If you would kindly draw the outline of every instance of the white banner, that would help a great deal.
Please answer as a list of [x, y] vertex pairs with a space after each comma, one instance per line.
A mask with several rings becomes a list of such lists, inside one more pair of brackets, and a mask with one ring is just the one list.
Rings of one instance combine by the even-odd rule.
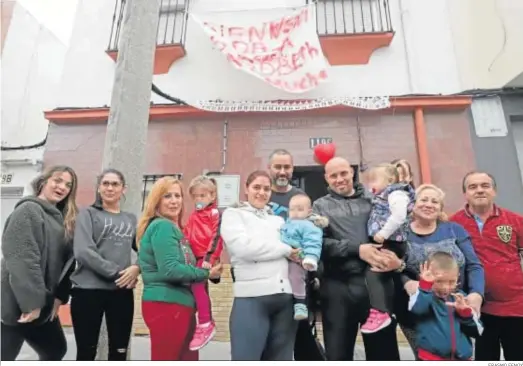
[[255, 76], [275, 87], [291, 93], [302, 93], [312, 90], [328, 78], [328, 64], [323, 54], [316, 29], [316, 10], [314, 4], [310, 4], [269, 20], [260, 20], [261, 14], [264, 10], [258, 11], [234, 12], [223, 12], [191, 14], [193, 18], [203, 29], [209, 37], [214, 47], [226, 55], [229, 62], [237, 68]]

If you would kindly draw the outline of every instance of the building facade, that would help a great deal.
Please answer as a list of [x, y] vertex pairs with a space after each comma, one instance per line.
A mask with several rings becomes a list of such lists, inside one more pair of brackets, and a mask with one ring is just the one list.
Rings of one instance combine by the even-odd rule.
[[2, 123], [1, 162], [2, 179], [1, 186], [2, 229], [6, 219], [20, 198], [26, 193], [30, 181], [42, 170], [44, 149], [47, 139], [48, 123], [42, 112], [56, 106], [57, 101], [56, 97], [68, 41], [68, 22], [58, 23], [47, 6], [59, 8], [64, 19], [74, 12], [76, 0], [49, 0], [42, 8], [42, 2], [37, 0], [2, 0], [1, 56], [2, 68], [2, 97], [1, 119]]
[[[297, 180], [307, 192], [312, 190], [323, 177], [312, 157], [314, 143], [333, 140], [340, 154], [357, 166], [371, 165], [396, 158], [406, 158], [413, 164], [416, 183], [434, 182], [447, 192], [446, 207], [451, 212], [462, 206], [461, 176], [473, 168], [498, 169], [500, 187], [515, 187], [518, 167], [514, 166], [511, 182], [488, 152], [494, 143], [505, 146], [503, 141], [477, 136], [472, 105], [479, 103], [472, 96], [456, 94], [466, 90], [499, 88], [518, 81], [517, 66], [510, 68], [511, 60], [518, 60], [520, 50], [507, 42], [509, 53], [494, 64], [499, 76], [492, 77], [493, 68], [480, 57], [490, 54], [481, 48], [482, 40], [473, 39], [474, 48], [468, 47], [467, 37], [476, 33], [477, 27], [485, 22], [496, 35], [488, 7], [494, 0], [472, 9], [472, 1], [455, 2], [448, 0], [353, 0], [317, 1], [316, 6], [317, 30], [323, 53], [331, 65], [329, 80], [308, 92], [297, 95], [282, 91], [233, 67], [219, 51], [213, 49], [207, 36], [191, 15], [203, 12], [230, 12], [232, 18], [247, 10], [252, 14], [267, 9], [305, 5], [307, 0], [226, 0], [218, 2], [209, 0], [162, 0], [155, 57], [154, 84], [166, 93], [187, 103], [173, 103], [155, 94], [151, 95], [151, 104], [144, 189], [159, 176], [177, 174], [186, 182], [196, 175], [206, 172], [222, 172], [224, 205], [243, 198], [243, 182], [250, 171], [266, 167], [268, 156], [273, 149], [284, 148], [293, 153]], [[90, 204], [94, 197], [94, 182], [101, 165], [116, 60], [125, 9], [125, 0], [77, 0], [70, 13], [70, 34], [67, 39], [41, 29], [32, 38], [12, 35], [16, 17], [12, 17], [4, 54], [10, 45], [25, 44], [28, 51], [41, 44], [33, 69], [45, 69], [46, 73], [33, 73], [26, 82], [35, 102], [14, 104], [7, 115], [14, 125], [8, 146], [33, 144], [46, 138], [44, 165], [67, 164], [75, 168], [80, 180], [78, 199], [80, 206]], [[279, 111], [298, 99], [303, 103], [325, 103], [325, 99], [347, 97], [389, 98], [383, 108], [371, 110], [338, 105], [310, 110]], [[219, 340], [228, 340], [228, 317], [232, 300], [231, 283], [227, 273], [221, 284], [211, 288]], [[219, 113], [203, 110], [197, 105], [218, 100], [239, 103], [269, 101], [277, 105], [269, 111], [233, 112]], [[513, 165], [518, 161], [514, 154], [519, 143], [515, 139], [503, 157]], [[141, 319], [137, 300], [137, 332], [147, 332]], [[17, 4], [12, 14], [20, 13], [20, 28], [25, 15]], [[514, 17], [504, 0], [500, 5], [507, 16]], [[504, 139], [512, 138], [520, 131], [512, 127]], [[516, 102], [503, 101], [502, 106], [518, 107]], [[31, 112], [19, 117], [25, 104]], [[496, 38], [490, 46], [493, 51], [500, 41]], [[14, 75], [9, 87], [18, 85]]]
[[521, 45], [523, 41], [523, 3], [518, 1], [504, 0], [485, 0], [480, 2], [469, 0], [449, 2], [449, 14], [460, 80], [463, 90], [473, 90], [473, 103], [469, 115], [472, 143], [477, 168], [491, 172], [496, 177], [498, 185], [498, 204], [523, 214], [523, 185], [522, 180], [523, 166], [523, 49]]
[[[297, 95], [284, 92], [231, 66], [222, 54], [212, 48], [207, 36], [190, 14], [206, 11], [231, 11], [232, 18], [248, 8], [254, 14], [261, 9], [306, 5], [304, 0], [240, 1], [162, 1], [155, 59], [154, 82], [162, 91], [187, 103], [177, 104], [152, 94], [145, 178], [177, 173], [186, 181], [203, 172], [221, 172], [228, 178], [227, 202], [237, 201], [243, 197], [243, 182], [250, 171], [266, 167], [268, 155], [274, 148], [287, 148], [294, 156], [298, 179], [307, 191], [324, 178], [311, 156], [314, 143], [332, 140], [337, 144], [339, 155], [347, 157], [355, 166], [370, 165], [396, 158], [406, 158], [413, 164], [416, 183], [433, 181], [447, 191], [448, 208], [455, 211], [461, 204], [460, 177], [475, 166], [468, 114], [471, 98], [453, 94], [462, 91], [447, 1], [379, 0], [356, 1], [352, 0], [320, 1], [316, 3], [317, 29], [322, 50], [331, 65], [329, 81], [308, 92]], [[125, 8], [122, 1], [81, 0], [78, 4], [71, 41], [65, 56], [57, 105], [44, 114], [50, 123], [45, 164], [69, 164], [77, 170], [80, 180], [79, 205], [91, 204], [94, 196], [94, 179], [100, 169], [119, 39]], [[314, 103], [329, 98], [390, 96], [390, 103], [376, 111], [335, 105], [327, 108], [278, 112], [276, 107], [269, 111], [214, 113], [195, 107], [201, 101], [231, 101], [237, 103], [268, 101], [281, 105], [299, 99], [304, 103]], [[218, 340], [228, 340], [228, 319], [232, 298], [230, 278], [226, 274], [221, 284], [212, 288], [214, 314], [218, 325]], [[138, 301], [137, 332], [147, 332], [140, 318]]]

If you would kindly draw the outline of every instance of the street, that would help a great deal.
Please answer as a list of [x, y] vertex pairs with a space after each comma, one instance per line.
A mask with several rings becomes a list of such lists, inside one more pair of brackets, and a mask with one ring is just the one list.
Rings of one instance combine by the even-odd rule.
[[[221, 361], [230, 360], [230, 344], [226, 342], [212, 342], [200, 352], [200, 360], [215, 361]], [[144, 336], [134, 336], [132, 339], [132, 360], [150, 360], [149, 338]], [[64, 328], [68, 344], [68, 350], [64, 360], [75, 360], [76, 347], [75, 345], [74, 336], [71, 328]], [[29, 347], [25, 343], [17, 360], [37, 360], [37, 354]], [[414, 360], [413, 354], [408, 347], [400, 347], [401, 359], [404, 360]], [[355, 360], [365, 360], [363, 346], [357, 345], [355, 356]]]

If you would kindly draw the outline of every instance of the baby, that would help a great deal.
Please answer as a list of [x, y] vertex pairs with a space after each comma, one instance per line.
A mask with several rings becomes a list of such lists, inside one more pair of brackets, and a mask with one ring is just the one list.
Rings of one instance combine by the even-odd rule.
[[[390, 164], [381, 164], [371, 169], [368, 175], [367, 182], [369, 188], [374, 195], [372, 202], [372, 208], [368, 224], [368, 232], [370, 240], [393, 252], [400, 258], [404, 257], [406, 249], [406, 244], [408, 224], [408, 215], [412, 210], [415, 193], [410, 183], [400, 181], [398, 167]], [[369, 294], [371, 308], [369, 316], [361, 328], [361, 333], [375, 333], [391, 324], [391, 305], [386, 296], [388, 288], [393, 286], [392, 274], [375, 272], [370, 267], [366, 272], [366, 282]]]
[[306, 303], [306, 271], [316, 271], [321, 254], [323, 233], [322, 229], [328, 225], [327, 218], [312, 214], [312, 206], [310, 198], [304, 194], [297, 194], [291, 198], [289, 205], [289, 217], [286, 222], [282, 227], [281, 232], [282, 241], [292, 247], [301, 249], [303, 259], [301, 263], [289, 262], [289, 278], [291, 285], [295, 302], [294, 309], [294, 320], [303, 320], [308, 318], [308, 311]]
[[477, 337], [481, 335], [483, 328], [477, 316], [466, 302], [464, 293], [455, 291], [458, 282], [459, 268], [455, 259], [449, 254], [445, 252], [436, 252], [431, 255], [426, 263], [421, 266], [419, 288], [417, 292], [409, 298], [409, 311], [417, 315], [416, 328], [416, 342], [418, 349], [418, 358], [423, 361], [464, 360], [471, 360], [473, 349], [470, 337]]

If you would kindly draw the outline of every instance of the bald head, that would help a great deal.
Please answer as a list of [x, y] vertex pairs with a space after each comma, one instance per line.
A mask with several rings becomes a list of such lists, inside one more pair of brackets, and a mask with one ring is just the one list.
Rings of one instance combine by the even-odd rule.
[[339, 157], [335, 157], [327, 162], [325, 166], [325, 178], [330, 188], [335, 192], [341, 195], [348, 196], [353, 193], [353, 177], [354, 173], [349, 161], [343, 158]]
[[331, 159], [330, 159], [325, 166], [325, 172], [327, 175], [330, 170], [335, 169], [341, 166], [351, 168], [349, 161], [347, 159], [340, 157], [335, 157]]

